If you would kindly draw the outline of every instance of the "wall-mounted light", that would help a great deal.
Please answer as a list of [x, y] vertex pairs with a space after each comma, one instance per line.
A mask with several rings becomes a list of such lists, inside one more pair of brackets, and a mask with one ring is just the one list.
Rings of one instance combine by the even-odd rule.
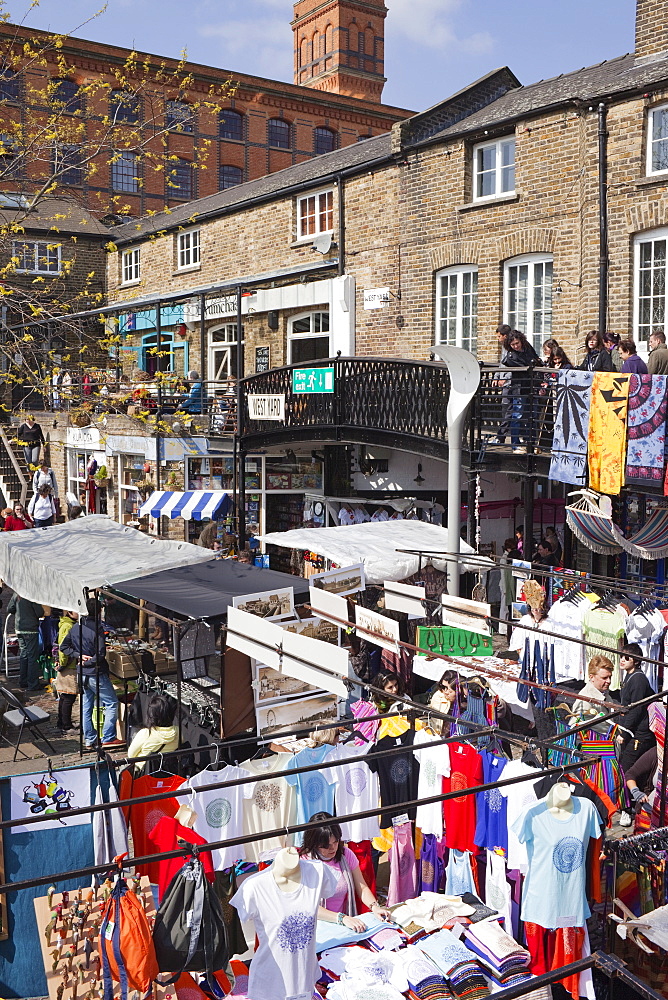
[[572, 287], [581, 288], [582, 286], [581, 282], [575, 283], [567, 279], [563, 278], [555, 277], [553, 280], [553, 291], [555, 295], [559, 295], [563, 293], [562, 282]]
[[418, 463], [417, 470], [417, 475], [413, 480], [416, 484], [420, 485], [426, 480], [421, 476], [422, 471], [422, 467], [421, 463]]

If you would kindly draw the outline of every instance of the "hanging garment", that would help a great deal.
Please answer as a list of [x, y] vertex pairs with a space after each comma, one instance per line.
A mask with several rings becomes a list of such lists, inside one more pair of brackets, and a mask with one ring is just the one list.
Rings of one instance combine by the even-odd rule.
[[512, 924], [512, 911], [511, 888], [506, 878], [506, 863], [503, 857], [491, 850], [487, 850], [487, 857], [485, 887], [485, 901], [487, 905], [496, 910], [504, 918], [506, 931], [511, 932]]
[[[243, 835], [260, 835], [264, 830], [285, 829], [296, 821], [297, 805], [293, 788], [284, 778], [271, 776], [286, 769], [292, 755], [288, 753], [281, 753], [267, 757], [243, 762], [243, 769], [251, 775], [262, 775], [263, 779], [247, 785], [243, 805]], [[275, 851], [287, 846], [287, 836], [283, 835], [279, 837], [267, 838], [246, 843], [243, 848], [246, 860], [258, 862], [263, 852]]]
[[630, 486], [639, 485], [662, 486], [664, 475], [665, 430], [667, 402], [665, 377], [659, 376], [631, 374], [628, 407], [626, 481]]
[[[368, 763], [371, 770], [377, 773], [379, 778], [382, 806], [384, 810], [398, 803], [416, 800], [419, 772], [419, 765], [412, 753], [415, 732], [409, 728], [402, 735], [393, 737], [387, 736], [380, 739], [376, 745], [377, 752], [404, 747], [406, 752], [398, 752], [388, 756], [376, 758]], [[380, 823], [381, 831], [392, 827], [392, 812], [385, 811], [381, 814]], [[411, 820], [415, 819], [416, 810], [413, 808], [406, 810]]]
[[419, 864], [419, 891], [439, 892], [440, 874], [439, 868], [442, 863], [438, 853], [437, 838], [432, 834], [423, 835]]
[[597, 763], [588, 765], [584, 770], [589, 779], [599, 788], [620, 808], [624, 805], [623, 782], [617, 757], [615, 735], [617, 731], [616, 727], [609, 727], [607, 736], [595, 731], [584, 731], [580, 733], [580, 750], [583, 762], [592, 757], [602, 757]]
[[467, 892], [476, 894], [477, 890], [475, 883], [471, 866], [471, 855], [469, 851], [459, 851], [451, 848], [448, 864], [446, 870], [446, 894], [450, 896], [461, 896]]
[[[509, 818], [508, 833], [508, 851], [507, 861], [509, 870], [518, 870], [526, 874], [528, 867], [528, 860], [526, 846], [517, 836], [514, 826], [514, 821], [525, 812], [528, 808], [536, 803], [537, 797], [534, 788], [534, 781], [526, 780], [521, 782], [503, 786], [499, 790], [501, 794], [507, 801], [507, 814]], [[540, 777], [541, 772], [539, 768], [532, 767], [519, 760], [511, 760], [504, 769], [504, 780], [530, 775], [536, 778]]]
[[[353, 744], [339, 744], [331, 750], [325, 759], [326, 763], [339, 762], [338, 766], [329, 769], [330, 781], [334, 784], [336, 809], [337, 815], [352, 815], [375, 808], [379, 804], [380, 794], [378, 775], [371, 771], [362, 753], [369, 749], [369, 744], [365, 744], [363, 750]], [[370, 840], [379, 835], [379, 824], [377, 814], [366, 818], [355, 819], [342, 824], [343, 840], [348, 841], [360, 842]]]
[[[376, 896], [376, 874], [373, 862], [372, 847], [370, 839], [359, 842], [348, 841], [348, 847], [356, 857], [358, 862], [361, 874], [372, 893]], [[358, 913], [368, 912], [370, 908], [357, 897], [357, 909]]]
[[[358, 722], [354, 729], [359, 730], [371, 743], [375, 740], [380, 720], [364, 721], [366, 717], [378, 715], [376, 705], [372, 702], [363, 700], [359, 700], [351, 704], [351, 712], [353, 716]], [[357, 745], [364, 745], [364, 741], [358, 738]]]
[[[585, 658], [587, 662], [594, 656], [600, 653], [600, 646], [619, 649], [625, 633], [626, 623], [621, 614], [617, 611], [600, 610], [593, 606], [584, 613], [583, 624], [584, 639], [591, 644], [585, 647]], [[621, 686], [621, 680], [619, 664], [619, 654], [606, 651], [604, 655], [613, 662], [614, 669], [610, 687], [614, 691]]]
[[[525, 922], [524, 929], [527, 947], [531, 955], [531, 969], [533, 974], [537, 976], [577, 961], [582, 955], [585, 927], [571, 927], [548, 930], [532, 922]], [[579, 976], [576, 974], [559, 981], [575, 1000], [579, 999]]]
[[[331, 769], [325, 769], [321, 771], [317, 770], [291, 775], [286, 778], [288, 784], [294, 787], [297, 800], [297, 815], [298, 823], [305, 823], [317, 812], [327, 812], [333, 815], [335, 787], [332, 782]], [[332, 747], [326, 743], [318, 747], [303, 749], [288, 761], [287, 769], [292, 770], [307, 766], [321, 764], [331, 751]], [[301, 843], [303, 834], [296, 834], [295, 842]]]
[[[179, 840], [198, 846], [206, 845], [207, 841], [193, 830], [184, 826], [174, 817], [163, 816], [156, 824], [150, 832], [149, 837], [155, 849], [155, 853], [173, 851], [179, 848]], [[158, 883], [158, 889], [159, 901], [163, 898], [164, 894], [172, 879], [182, 868], [187, 858], [183, 857], [161, 860], [157, 862], [159, 872]], [[210, 851], [203, 851], [198, 854], [205, 875], [210, 883], [214, 883], [215, 875]]]
[[576, 605], [572, 600], [559, 600], [553, 604], [548, 613], [547, 626], [549, 631], [559, 633], [560, 638], [552, 638], [554, 670], [555, 679], [558, 684], [566, 679], [580, 680], [585, 676], [583, 653], [584, 647], [570, 640], [583, 640], [582, 618], [585, 609], [579, 601]]
[[[95, 865], [112, 864], [116, 857], [128, 853], [128, 847], [127, 826], [121, 809], [112, 809], [94, 813], [92, 819]], [[118, 795], [114, 784], [110, 777], [106, 802], [118, 802]], [[95, 805], [102, 804], [105, 800], [100, 782], [98, 783], [95, 795]]]
[[548, 764], [552, 767], [560, 767], [565, 765], [576, 759], [568, 750], [575, 750], [578, 746], [579, 742], [577, 733], [572, 733], [570, 725], [555, 712], [554, 717], [555, 726], [557, 734], [563, 734], [563, 737], [549, 746], [548, 751]]
[[[494, 851], [500, 849], [506, 857], [508, 842], [507, 801], [501, 794], [501, 789], [495, 788], [476, 794], [476, 805], [477, 817], [474, 841], [476, 846]], [[502, 779], [508, 760], [482, 749], [480, 755], [483, 767], [483, 783], [488, 784]]]
[[[135, 856], [147, 856], [154, 853], [153, 845], [150, 839], [149, 834], [160, 819], [164, 816], [174, 817], [181, 802], [173, 797], [146, 803], [134, 803], [122, 810], [131, 830]], [[126, 799], [147, 796], [160, 792], [173, 792], [185, 782], [181, 776], [157, 777], [147, 774], [133, 780], [132, 771], [126, 770], [121, 774], [120, 785], [120, 799]], [[148, 877], [151, 883], [157, 884], [159, 879], [159, 863], [153, 862], [136, 867], [137, 873]]]
[[[192, 807], [197, 816], [194, 829], [209, 843], [235, 839], [243, 835], [243, 810], [245, 797], [253, 795], [253, 783], [217, 789], [209, 789], [207, 785], [250, 777], [249, 772], [241, 768], [228, 765], [216, 771], [204, 770], [190, 778], [188, 784], [196, 792]], [[230, 867], [237, 861], [245, 858], [245, 845], [230, 845], [213, 850], [212, 855], [214, 867], [218, 872]]]
[[[476, 806], [474, 794], [456, 796], [443, 801], [443, 812], [446, 844], [450, 848], [455, 848], [462, 851], [473, 850], [476, 824]], [[473, 747], [466, 743], [451, 743], [450, 748], [450, 776], [443, 779], [443, 794], [458, 791], [481, 784], [483, 772], [481, 757]]]
[[[414, 754], [420, 764], [417, 796], [422, 799], [441, 794], [442, 778], [450, 775], [450, 758], [448, 745], [430, 746], [438, 737], [424, 729], [415, 733], [414, 746]], [[443, 815], [442, 802], [419, 805], [416, 812], [416, 825], [422, 832], [423, 836], [432, 834], [439, 838], [443, 835]]]
[[609, 495], [619, 495], [624, 482], [626, 443], [626, 418], [628, 406], [630, 375], [596, 372], [592, 384], [588, 442], [589, 487]]
[[390, 869], [390, 876], [387, 901], [388, 906], [416, 897], [416, 867], [411, 825], [410, 821], [394, 827], [394, 838], [389, 857]]
[[555, 399], [553, 440], [549, 479], [585, 487], [587, 481], [587, 446], [593, 373], [576, 370], [558, 371]]
[[[629, 615], [626, 624], [626, 641], [639, 643], [644, 657], [653, 660], [661, 659], [662, 642], [666, 624], [664, 617], [657, 609], [641, 614], [635, 612]], [[658, 665], [642, 662], [641, 668], [655, 692], [659, 689]]]

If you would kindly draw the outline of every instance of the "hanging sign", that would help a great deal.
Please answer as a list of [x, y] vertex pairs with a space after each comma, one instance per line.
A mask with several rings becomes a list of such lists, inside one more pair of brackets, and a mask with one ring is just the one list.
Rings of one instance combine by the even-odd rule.
[[376, 612], [356, 605], [355, 610], [355, 622], [357, 626], [380, 634], [378, 635], [369, 635], [365, 633], [360, 633], [360, 637], [376, 645], [394, 652], [398, 652], [399, 632], [399, 623]]
[[270, 367], [270, 345], [263, 345], [255, 348], [255, 369], [256, 373], [262, 373], [268, 371]]
[[265, 395], [249, 394], [247, 397], [249, 419], [255, 420], [285, 421], [285, 394], [277, 394]]
[[363, 563], [327, 571], [312, 575], [309, 579], [309, 584], [316, 588], [343, 596], [365, 590], [365, 576]]
[[387, 610], [397, 611], [419, 616], [420, 618], [428, 617], [422, 602], [426, 599], [426, 590], [424, 586], [420, 586], [391, 581], [385, 581], [383, 585], [385, 596], [385, 606]]
[[433, 655], [439, 656], [443, 655], [467, 657], [472, 656], [493, 656], [492, 637], [464, 629], [446, 626], [418, 626], [417, 633], [417, 644], [421, 650], [427, 650]]
[[441, 599], [443, 605], [441, 615], [442, 624], [475, 632], [487, 636], [491, 635], [491, 630], [487, 620], [491, 614], [491, 604], [484, 602], [479, 602], [457, 597], [444, 593]]

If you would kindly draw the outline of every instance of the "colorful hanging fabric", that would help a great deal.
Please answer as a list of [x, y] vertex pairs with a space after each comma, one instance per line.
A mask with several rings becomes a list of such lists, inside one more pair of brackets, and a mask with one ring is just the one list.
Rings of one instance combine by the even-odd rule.
[[615, 741], [616, 727], [612, 727], [607, 738], [593, 730], [580, 733], [580, 750], [583, 763], [592, 757], [602, 757], [599, 762], [588, 765], [584, 770], [588, 777], [596, 786], [604, 791], [619, 809], [624, 805], [623, 786], [623, 781], [617, 758]]
[[551, 767], [559, 767], [567, 765], [578, 758], [568, 752], [569, 749], [576, 750], [578, 743], [578, 735], [572, 732], [570, 726], [564, 721], [555, 716], [555, 722], [556, 732], [564, 734], [563, 738], [555, 741], [548, 750], [548, 765]]
[[555, 397], [554, 424], [552, 454], [549, 475], [550, 479], [582, 486], [586, 485], [587, 453], [591, 389], [594, 373], [575, 370], [559, 371]]
[[662, 485], [664, 477], [665, 428], [667, 405], [667, 381], [665, 376], [640, 375], [632, 374], [630, 380], [628, 403], [626, 481], [630, 484], [645, 484], [653, 486]]
[[610, 495], [618, 495], [624, 483], [624, 467], [626, 443], [626, 420], [628, 408], [629, 385], [631, 376], [604, 372], [596, 372], [592, 384], [588, 442], [589, 484], [591, 488]]

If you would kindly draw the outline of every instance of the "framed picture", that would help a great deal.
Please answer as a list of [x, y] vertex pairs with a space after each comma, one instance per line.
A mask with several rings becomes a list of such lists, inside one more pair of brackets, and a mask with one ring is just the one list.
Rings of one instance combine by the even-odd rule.
[[283, 731], [289, 732], [299, 729], [302, 725], [305, 728], [325, 722], [335, 723], [340, 717], [338, 698], [334, 694], [324, 693], [308, 698], [299, 698], [288, 701], [281, 701], [269, 706], [257, 707], [256, 712], [258, 735], [265, 736], [279, 733]]
[[303, 681], [280, 672], [257, 661], [253, 661], [254, 667], [254, 687], [256, 705], [280, 701], [286, 698], [302, 695], [320, 693], [321, 689], [315, 687]]
[[262, 592], [254, 594], [235, 597], [233, 599], [232, 606], [242, 611], [270, 620], [286, 618], [294, 618], [294, 588], [289, 587], [281, 590]]
[[342, 596], [361, 591], [365, 589], [365, 576], [363, 563], [327, 571], [309, 576], [309, 585]]

